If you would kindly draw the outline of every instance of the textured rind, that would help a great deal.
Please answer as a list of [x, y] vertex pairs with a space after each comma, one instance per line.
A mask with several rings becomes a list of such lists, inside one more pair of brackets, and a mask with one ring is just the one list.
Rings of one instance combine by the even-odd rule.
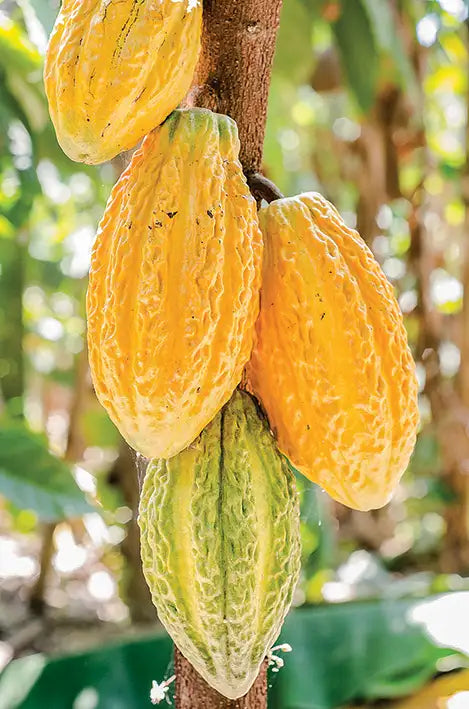
[[45, 64], [44, 78], [50, 113], [61, 148], [72, 160], [93, 164], [103, 162], [132, 147], [170, 114], [184, 97], [190, 87], [200, 48], [202, 2], [195, 0], [66, 0], [63, 4], [49, 41]]
[[262, 243], [255, 202], [250, 193], [237, 157], [239, 148], [236, 126], [230, 118], [199, 109], [175, 111], [163, 125], [148, 135], [112, 191], [93, 250], [87, 301], [89, 356], [92, 376], [98, 398], [128, 443], [146, 457], [170, 458], [191, 443], [227, 401], [240, 380], [252, 349], [255, 322], [259, 309]]
[[148, 467], [141, 496], [139, 516], [143, 570], [160, 618], [179, 649], [210, 685], [229, 698], [238, 698], [248, 691], [255, 679], [265, 655], [277, 637], [290, 604], [300, 569], [299, 504], [294, 479], [287, 462], [277, 450], [273, 438], [249, 394], [237, 391], [192, 446], [170, 460], [154, 460]]
[[333, 206], [317, 193], [307, 193], [296, 197], [277, 200], [261, 211], [259, 216], [265, 242], [261, 310], [256, 329], [257, 341], [247, 371], [249, 387], [262, 403], [281, 450], [300, 471], [324, 488], [334, 498], [351, 507], [364, 510], [380, 507], [386, 503], [407, 465], [414, 446], [418, 420], [416, 375], [401, 314], [390, 285], [370, 251], [357, 232], [346, 226]]

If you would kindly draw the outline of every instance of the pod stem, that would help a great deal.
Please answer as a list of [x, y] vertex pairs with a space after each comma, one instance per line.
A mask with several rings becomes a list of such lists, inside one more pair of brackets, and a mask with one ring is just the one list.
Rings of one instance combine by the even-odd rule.
[[254, 685], [246, 695], [236, 700], [227, 699], [207, 684], [180, 652], [175, 646], [174, 653], [174, 658], [176, 681], [176, 709], [265, 709], [267, 705], [267, 662], [264, 663]]
[[253, 195], [258, 202], [265, 200], [270, 204], [273, 201], [284, 198], [284, 196], [275, 183], [274, 183], [260, 173], [249, 173], [246, 175], [248, 184]]

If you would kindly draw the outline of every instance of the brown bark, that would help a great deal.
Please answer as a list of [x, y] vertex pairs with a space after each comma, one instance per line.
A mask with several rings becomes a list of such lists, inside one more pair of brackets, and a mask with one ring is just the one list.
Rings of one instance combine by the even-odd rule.
[[274, 54], [282, 0], [204, 0], [204, 27], [202, 39], [202, 52], [193, 87], [186, 104], [208, 108], [216, 112], [229, 115], [237, 122], [241, 146], [240, 159], [246, 173], [259, 172], [261, 168], [270, 77]]
[[263, 665], [255, 683], [247, 695], [236, 700], [229, 700], [208, 685], [179, 651], [176, 647], [175, 650], [176, 700], [177, 708], [192, 709], [264, 709], [267, 705], [267, 661]]

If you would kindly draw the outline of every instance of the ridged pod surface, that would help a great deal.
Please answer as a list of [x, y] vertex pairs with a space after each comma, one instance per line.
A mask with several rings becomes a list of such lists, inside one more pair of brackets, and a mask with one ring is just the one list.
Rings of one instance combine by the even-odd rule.
[[160, 618], [179, 649], [208, 683], [222, 694], [233, 699], [244, 695], [254, 682], [264, 657], [278, 635], [293, 594], [300, 568], [299, 505], [294, 478], [285, 459], [280, 454], [265, 422], [248, 394], [237, 391], [229, 402], [189, 448], [170, 460], [154, 460], [148, 467], [141, 496], [139, 516], [143, 570]]
[[261, 210], [260, 221], [265, 243], [261, 311], [257, 326], [257, 340], [248, 369], [249, 387], [261, 401], [281, 449], [301, 472], [324, 488], [334, 498], [351, 507], [363, 510], [380, 507], [386, 503], [407, 465], [414, 445], [418, 420], [416, 370], [408, 346], [403, 320], [391, 286], [368, 248], [357, 232], [347, 227], [333, 206], [317, 193], [308, 193], [296, 197], [278, 200]]
[[129, 444], [146, 457], [171, 457], [191, 443], [226, 402], [241, 379], [243, 369], [250, 356], [259, 304], [262, 246], [255, 201], [250, 194], [238, 158], [239, 145], [236, 126], [230, 118], [199, 109], [175, 111], [162, 126], [148, 135], [112, 191], [93, 249], [87, 301], [89, 356], [92, 376], [98, 398]]
[[51, 35], [46, 57], [44, 77], [50, 112], [61, 148], [73, 160], [92, 164], [101, 163], [134, 146], [177, 107], [190, 87], [200, 48], [202, 3], [197, 0], [64, 0]]

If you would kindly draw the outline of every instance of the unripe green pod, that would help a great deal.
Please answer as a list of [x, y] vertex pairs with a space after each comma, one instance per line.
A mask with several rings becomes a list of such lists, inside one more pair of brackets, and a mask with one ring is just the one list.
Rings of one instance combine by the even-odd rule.
[[170, 460], [153, 460], [147, 469], [141, 498], [139, 519], [144, 573], [160, 618], [179, 649], [210, 685], [225, 696], [233, 699], [244, 695], [254, 682], [263, 660], [279, 633], [297, 581], [300, 567], [299, 504], [293, 475], [286, 461], [278, 452], [273, 439], [253, 400], [248, 394], [237, 391], [191, 446]]

